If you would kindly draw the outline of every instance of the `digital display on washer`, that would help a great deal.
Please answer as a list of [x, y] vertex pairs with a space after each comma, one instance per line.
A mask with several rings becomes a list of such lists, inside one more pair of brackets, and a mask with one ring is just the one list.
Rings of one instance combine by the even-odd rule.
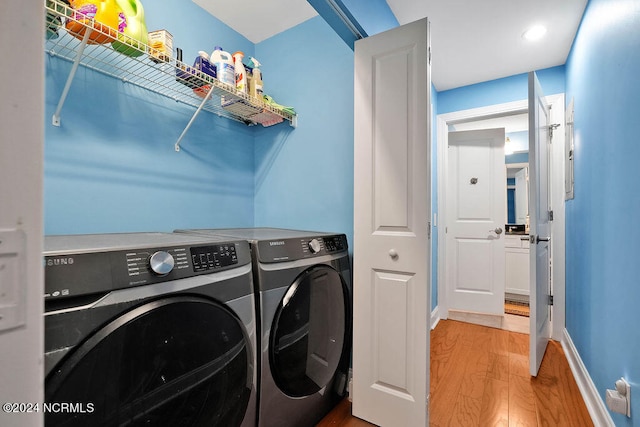
[[211, 246], [191, 247], [191, 257], [194, 271], [199, 272], [218, 269], [239, 263], [235, 244], [231, 243]]
[[330, 237], [323, 238], [325, 247], [328, 252], [342, 251], [346, 249], [346, 245], [343, 240], [342, 236], [332, 236]]

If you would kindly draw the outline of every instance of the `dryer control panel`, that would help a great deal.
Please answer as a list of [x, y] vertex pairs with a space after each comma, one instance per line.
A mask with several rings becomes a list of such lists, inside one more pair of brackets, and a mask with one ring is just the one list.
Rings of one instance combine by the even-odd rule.
[[146, 248], [85, 253], [65, 253], [45, 256], [45, 301], [68, 297], [107, 292], [114, 290], [186, 278], [198, 275], [215, 273], [250, 263], [250, 251], [247, 241], [235, 241], [207, 245]]
[[203, 271], [220, 269], [234, 265], [238, 263], [238, 257], [235, 244], [222, 244], [213, 246], [191, 248], [191, 258], [194, 271], [199, 272]]
[[338, 253], [343, 252], [348, 250], [346, 235], [342, 234], [338, 235], [324, 235], [295, 238], [267, 240], [262, 240], [257, 242], [258, 261], [264, 263], [271, 263], [291, 261]]

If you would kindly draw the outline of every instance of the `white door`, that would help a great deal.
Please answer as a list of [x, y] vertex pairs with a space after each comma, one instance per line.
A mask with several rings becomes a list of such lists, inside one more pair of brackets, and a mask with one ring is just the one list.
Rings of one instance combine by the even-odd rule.
[[498, 315], [504, 315], [505, 270], [504, 231], [506, 219], [506, 174], [504, 148], [505, 138], [504, 128], [457, 132], [449, 132], [447, 202], [447, 244], [447, 282], [449, 309]]
[[550, 142], [549, 123], [549, 110], [536, 75], [533, 71], [529, 76], [529, 194], [530, 234], [531, 241], [530, 256], [530, 281], [532, 288], [530, 294], [530, 374], [536, 377], [551, 334], [549, 296], [550, 292], [550, 235], [549, 212], [549, 146]]
[[[43, 176], [45, 107], [44, 94], [45, 77], [43, 48], [45, 11], [43, 2], [28, 1], [24, 2], [2, 2], [0, 17], [0, 51], [7, 52], [19, 47], [21, 55], [29, 58], [29, 65], [16, 72], [7, 66], [0, 68], [0, 309], [0, 402], [12, 404], [0, 411], [0, 427], [43, 426], [44, 422], [42, 403], [44, 399], [44, 370], [43, 365], [44, 343], [43, 301], [44, 289], [42, 258], [43, 236]], [[30, 93], [25, 97], [25, 87]]]
[[428, 234], [430, 211], [430, 67], [428, 63], [429, 24], [426, 18], [356, 42], [355, 47], [354, 250], [354, 318], [353, 379], [353, 414], [379, 426], [428, 426], [429, 357], [429, 318], [430, 306], [429, 283], [430, 238]]

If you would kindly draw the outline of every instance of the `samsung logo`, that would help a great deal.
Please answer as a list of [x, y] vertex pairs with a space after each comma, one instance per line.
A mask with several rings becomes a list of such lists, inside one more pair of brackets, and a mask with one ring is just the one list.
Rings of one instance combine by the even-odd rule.
[[273, 241], [269, 242], [270, 246], [280, 246], [285, 245], [285, 241]]
[[74, 258], [72, 257], [64, 257], [60, 258], [50, 258], [46, 260], [46, 266], [70, 265], [74, 264]]

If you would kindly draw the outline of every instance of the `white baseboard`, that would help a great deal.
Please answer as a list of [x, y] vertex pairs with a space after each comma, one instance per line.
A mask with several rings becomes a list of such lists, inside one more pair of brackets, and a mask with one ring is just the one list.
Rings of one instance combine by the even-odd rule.
[[605, 404], [579, 355], [575, 346], [566, 328], [564, 328], [563, 335], [562, 346], [575, 379], [593, 422], [595, 426], [605, 426], [616, 427]]
[[436, 326], [438, 323], [440, 319], [439, 312], [439, 306], [435, 306], [437, 307], [431, 312], [430, 326], [431, 325], [430, 329], [433, 330]]

